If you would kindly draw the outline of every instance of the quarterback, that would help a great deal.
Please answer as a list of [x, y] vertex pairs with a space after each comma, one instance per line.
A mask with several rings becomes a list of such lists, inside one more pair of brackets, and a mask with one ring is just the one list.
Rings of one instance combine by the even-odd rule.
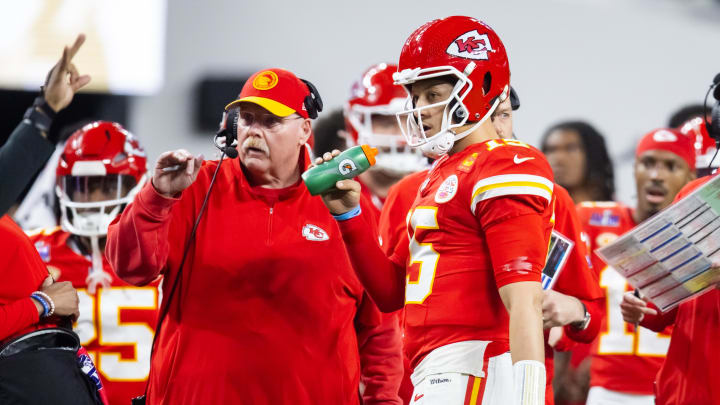
[[[492, 28], [474, 18], [455, 16], [428, 22], [411, 34], [402, 49], [395, 80], [409, 92], [408, 104], [398, 118], [409, 145], [420, 148], [426, 156], [436, 159], [408, 214], [408, 232], [389, 260], [383, 253], [372, 229], [372, 218], [359, 207], [360, 185], [354, 181], [337, 182], [337, 190], [323, 195], [325, 203], [338, 222], [353, 266], [368, 292], [383, 311], [390, 312], [405, 307], [405, 347], [413, 367], [413, 404], [539, 404], [544, 402], [545, 378], [542, 326], [542, 291], [540, 281], [551, 229], [553, 187], [551, 169], [539, 151], [519, 141], [499, 139], [489, 118], [499, 103], [508, 97], [510, 73], [504, 46]], [[318, 163], [333, 156], [327, 152]]]

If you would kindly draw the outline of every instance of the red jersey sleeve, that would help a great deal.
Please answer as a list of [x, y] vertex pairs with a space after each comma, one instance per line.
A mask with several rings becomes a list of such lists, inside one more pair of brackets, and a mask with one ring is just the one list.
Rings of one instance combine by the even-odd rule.
[[[377, 404], [398, 405], [402, 404], [398, 394], [403, 375], [402, 338], [397, 313], [381, 314], [377, 307], [365, 293], [355, 321], [355, 326], [357, 334], [361, 367], [361, 380], [364, 386], [362, 394], [363, 404], [368, 405]], [[371, 201], [363, 196], [361, 200], [361, 207], [366, 213], [375, 212]], [[372, 230], [376, 228], [374, 218], [368, 218]]]
[[498, 288], [513, 282], [526, 281], [540, 281], [540, 275], [545, 262], [551, 225], [550, 221], [553, 186], [551, 170], [542, 153], [529, 146], [515, 146], [511, 144], [491, 150], [483, 164], [477, 166], [477, 173], [470, 200], [470, 207], [486, 237]]
[[678, 308], [680, 307], [676, 307], [666, 313], [661, 313], [657, 307], [653, 303], [648, 303], [648, 307], [655, 309], [658, 313], [655, 315], [646, 314], [643, 319], [640, 325], [648, 329], [652, 330], [656, 332], [665, 332], [667, 327], [674, 324], [677, 316]]
[[373, 300], [383, 312], [392, 312], [402, 308], [404, 304], [405, 275], [405, 268], [396, 264], [387, 258], [379, 246], [377, 241], [376, 232], [371, 223], [372, 219], [367, 219], [373, 215], [369, 212], [364, 212], [353, 218], [338, 222], [349, 258], [358, 277], [366, 290]]
[[0, 304], [0, 341], [15, 334], [19, 331], [25, 329], [39, 321], [39, 316], [36, 308], [31, 298], [27, 297], [19, 299], [7, 304]]
[[604, 293], [599, 284], [597, 274], [591, 269], [586, 240], [583, 236], [582, 228], [576, 212], [574, 203], [566, 190], [560, 186], [555, 185], [554, 192], [555, 199], [554, 216], [554, 230], [574, 242], [572, 249], [563, 269], [559, 273], [554, 289], [558, 292], [577, 298], [581, 301], [590, 315], [590, 322], [585, 329], [579, 330], [569, 325], [565, 326], [563, 335], [577, 342], [584, 343], [591, 343], [599, 332], [602, 320], [605, 316], [604, 301]]
[[171, 209], [178, 200], [164, 197], [157, 192], [149, 181], [137, 195], [132, 203], [127, 206], [122, 214], [109, 225], [105, 253], [107, 259], [118, 276], [125, 281], [134, 285], [144, 285], [154, 280], [161, 273], [165, 266], [169, 255], [169, 244], [168, 240], [170, 229]]
[[40, 319], [36, 308], [29, 294], [39, 289], [43, 281], [48, 275], [48, 271], [30, 240], [8, 215], [0, 217], [0, 260], [3, 264], [0, 268], [0, 320], [0, 341], [9, 337], [30, 331], [39, 327], [40, 322], [44, 326], [54, 324], [55, 317]]

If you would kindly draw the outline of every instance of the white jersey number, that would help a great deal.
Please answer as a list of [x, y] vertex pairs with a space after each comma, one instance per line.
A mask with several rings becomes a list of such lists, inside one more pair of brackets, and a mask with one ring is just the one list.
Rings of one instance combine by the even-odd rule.
[[122, 359], [120, 353], [90, 351], [96, 366], [107, 379], [114, 381], [143, 381], [148, 377], [150, 365], [150, 354], [154, 332], [152, 328], [145, 323], [139, 322], [120, 322], [120, 312], [124, 309], [130, 309], [153, 310], [157, 309], [157, 289], [153, 287], [113, 287], [98, 289], [97, 296], [89, 295], [85, 289], [77, 289], [80, 303], [80, 316], [75, 327], [82, 345], [88, 345], [97, 339], [97, 343], [102, 346], [124, 345], [134, 347], [134, 359]]
[[410, 222], [412, 230], [412, 236], [410, 242], [410, 264], [416, 263], [420, 263], [419, 273], [416, 281], [411, 281], [409, 274], [406, 278], [405, 300], [406, 304], [422, 304], [427, 297], [431, 294], [439, 255], [433, 248], [431, 243], [421, 243], [416, 240], [415, 235], [417, 229], [439, 229], [437, 218], [437, 207], [417, 207], [413, 211], [410, 217]]
[[606, 289], [607, 309], [606, 323], [608, 332], [601, 333], [597, 354], [607, 355], [666, 356], [669, 344], [669, 336], [657, 333], [642, 327], [638, 328], [638, 333], [632, 333], [628, 331], [628, 325], [624, 322], [620, 308], [620, 304], [627, 287], [627, 281], [615, 270], [609, 266], [602, 270], [600, 278], [600, 285]]

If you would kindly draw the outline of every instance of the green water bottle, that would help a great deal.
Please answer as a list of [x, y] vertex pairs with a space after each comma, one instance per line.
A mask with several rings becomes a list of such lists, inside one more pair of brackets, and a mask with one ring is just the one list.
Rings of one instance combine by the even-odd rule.
[[360, 145], [347, 149], [331, 160], [309, 169], [302, 174], [302, 178], [311, 195], [317, 195], [335, 187], [336, 182], [341, 180], [353, 178], [366, 170], [370, 167], [375, 164], [375, 160], [378, 150], [368, 145]]

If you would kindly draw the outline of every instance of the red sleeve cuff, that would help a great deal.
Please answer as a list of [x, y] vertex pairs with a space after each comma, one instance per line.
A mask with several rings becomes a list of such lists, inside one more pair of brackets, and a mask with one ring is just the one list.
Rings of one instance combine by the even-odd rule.
[[0, 306], [0, 341], [17, 334], [19, 332], [39, 322], [40, 318], [37, 309], [31, 297], [26, 297]]
[[581, 300], [581, 301], [590, 315], [590, 321], [586, 328], [582, 330], [579, 330], [571, 325], [564, 325], [564, 335], [576, 342], [583, 343], [591, 343], [598, 335], [601, 325], [602, 319], [604, 319], [605, 313], [604, 307], [605, 301], [604, 297], [594, 300]]
[[180, 198], [169, 198], [159, 193], [152, 184], [151, 180], [141, 189], [136, 198], [136, 203], [142, 207], [148, 214], [159, 219], [167, 217], [172, 207]]
[[665, 330], [668, 326], [674, 323], [676, 315], [677, 315], [678, 307], [677, 307], [666, 313], [661, 313], [659, 309], [652, 303], [648, 303], [648, 307], [655, 309], [659, 313], [655, 315], [646, 314], [643, 319], [640, 325], [648, 329], [652, 330], [656, 332], [661, 332]]

